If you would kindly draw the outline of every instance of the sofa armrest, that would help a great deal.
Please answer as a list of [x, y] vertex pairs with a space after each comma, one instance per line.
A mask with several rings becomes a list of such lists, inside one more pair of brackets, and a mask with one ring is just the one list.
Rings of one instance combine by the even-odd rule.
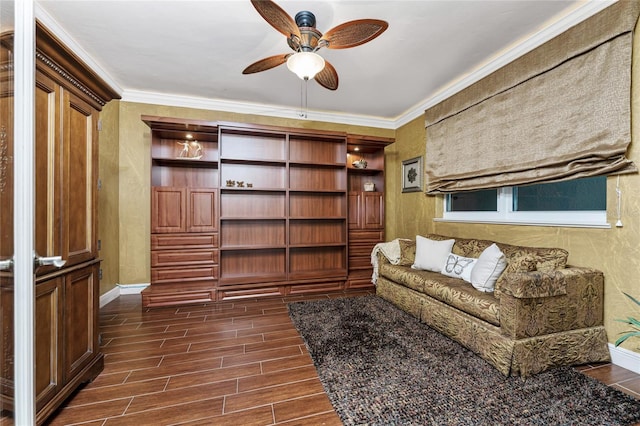
[[[583, 328], [598, 326], [603, 324], [604, 296], [604, 273], [592, 268], [576, 267], [568, 267], [547, 273], [542, 273], [538, 271], [525, 273], [513, 273], [502, 282], [498, 296], [500, 303], [500, 321], [502, 333], [513, 338], [524, 338]], [[523, 280], [518, 284], [517, 279]]]
[[541, 271], [525, 272], [515, 272], [503, 274], [496, 285], [496, 291], [500, 294], [506, 294], [520, 299], [549, 297], [563, 295], [567, 294], [567, 284], [564, 274], [557, 270], [546, 272]]
[[390, 262], [386, 256], [381, 252], [380, 251], [375, 255], [377, 256], [378, 264], [381, 265], [387, 263], [385, 264], [390, 264]]

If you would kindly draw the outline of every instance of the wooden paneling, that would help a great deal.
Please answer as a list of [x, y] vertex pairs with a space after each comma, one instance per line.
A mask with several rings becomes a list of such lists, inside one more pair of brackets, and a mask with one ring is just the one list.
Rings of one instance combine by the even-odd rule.
[[221, 218], [253, 218], [259, 216], [263, 218], [284, 218], [286, 215], [286, 194], [284, 191], [272, 192], [274, 191], [263, 192], [249, 191], [223, 190], [220, 199]]
[[290, 189], [294, 190], [315, 191], [346, 191], [346, 176], [344, 168], [322, 167], [290, 166]]
[[217, 196], [217, 191], [214, 189], [193, 189], [189, 188], [187, 192], [188, 201], [187, 222], [186, 232], [212, 232], [217, 230], [218, 224], [216, 212]]
[[286, 231], [286, 220], [225, 220], [222, 222], [221, 243], [221, 249], [236, 248], [277, 247], [284, 247], [286, 243], [285, 235]]
[[322, 164], [337, 164], [341, 165], [345, 163], [346, 153], [346, 147], [344, 138], [336, 139], [327, 139], [311, 136], [303, 138], [292, 136], [290, 140], [290, 150], [289, 161], [293, 163], [308, 163], [313, 165]]
[[237, 132], [233, 131], [225, 131], [224, 136], [225, 143], [222, 145], [220, 150], [222, 158], [246, 161], [256, 160], [261, 161], [285, 161], [287, 157], [286, 148], [286, 140], [284, 134], [279, 134], [261, 133], [241, 131]]
[[66, 336], [65, 341], [65, 377], [69, 379], [77, 375], [94, 357], [98, 350], [98, 340], [96, 331], [99, 326], [97, 322], [98, 298], [98, 264], [69, 273], [65, 279], [64, 322]]
[[192, 234], [172, 234], [174, 235], [156, 234], [151, 236], [151, 246], [152, 250], [159, 249], [170, 249], [193, 248], [213, 248], [218, 246], [218, 234], [190, 233]]
[[362, 217], [362, 226], [366, 229], [384, 229], [384, 208], [383, 193], [379, 192], [363, 192], [363, 202], [362, 206], [363, 210]]
[[97, 128], [98, 112], [78, 97], [63, 89], [63, 104], [62, 108], [63, 138], [62, 148], [64, 153], [63, 164], [63, 204], [62, 208], [63, 230], [63, 249], [62, 254], [69, 266], [97, 257], [96, 234], [96, 221], [94, 217], [97, 211], [97, 196], [95, 192], [97, 188], [97, 154]]
[[341, 245], [346, 243], [347, 234], [344, 219], [328, 220], [318, 219], [295, 220], [291, 219], [289, 229], [289, 243], [293, 246], [316, 246], [326, 244]]
[[170, 267], [177, 266], [218, 264], [218, 249], [183, 250], [153, 250], [151, 253], [151, 267]]
[[171, 267], [167, 268], [154, 267], [151, 272], [151, 276], [152, 282], [157, 284], [168, 283], [175, 284], [179, 286], [181, 282], [204, 281], [210, 282], [211, 281], [217, 279], [218, 269], [218, 265], [210, 265], [206, 266]]
[[222, 284], [233, 282], [248, 282], [280, 280], [286, 279], [286, 260], [284, 248], [278, 249], [269, 248], [271, 249], [239, 250], [226, 250], [221, 253], [220, 264], [221, 273], [220, 278]]
[[291, 218], [330, 217], [342, 218], [347, 214], [347, 209], [344, 194], [340, 193], [297, 193], [295, 192], [290, 195], [290, 206], [289, 213]]
[[63, 384], [62, 351], [64, 329], [62, 324], [63, 314], [62, 304], [63, 279], [58, 277], [36, 286], [36, 293], [35, 310], [36, 314], [35, 331], [35, 363], [37, 367], [35, 373], [36, 408], [40, 409], [55, 396]]
[[164, 187], [152, 187], [152, 202], [151, 229], [152, 233], [167, 233], [186, 232], [187, 222], [187, 198], [186, 188]]

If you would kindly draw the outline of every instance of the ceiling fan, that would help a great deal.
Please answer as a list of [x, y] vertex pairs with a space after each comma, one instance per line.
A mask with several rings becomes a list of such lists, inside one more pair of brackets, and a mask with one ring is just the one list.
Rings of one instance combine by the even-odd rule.
[[334, 67], [315, 52], [324, 47], [331, 49], [343, 49], [357, 46], [370, 41], [382, 34], [388, 27], [388, 23], [382, 20], [372, 19], [364, 19], [349, 21], [335, 27], [323, 34], [315, 28], [316, 22], [314, 14], [308, 11], [302, 11], [297, 13], [294, 20], [287, 13], [271, 0], [251, 0], [252, 4], [264, 19], [279, 32], [286, 36], [288, 45], [296, 53], [291, 53], [271, 56], [260, 60], [250, 65], [242, 71], [244, 75], [263, 71], [273, 68], [286, 62], [289, 69], [295, 73], [303, 80], [314, 79], [322, 86], [330, 90], [336, 90], [338, 86], [338, 76]]

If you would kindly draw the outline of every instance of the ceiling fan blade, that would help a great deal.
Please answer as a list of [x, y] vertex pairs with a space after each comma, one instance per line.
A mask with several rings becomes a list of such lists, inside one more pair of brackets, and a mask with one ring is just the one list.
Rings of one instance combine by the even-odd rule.
[[273, 27], [288, 38], [295, 34], [299, 40], [301, 37], [300, 31], [293, 18], [271, 0], [251, 0], [251, 2], [260, 15]]
[[347, 22], [337, 26], [327, 31], [319, 41], [326, 43], [326, 47], [333, 49], [341, 49], [353, 47], [360, 45], [372, 40], [380, 35], [389, 27], [387, 21], [372, 19], [362, 19]]
[[250, 65], [244, 69], [242, 73], [245, 74], [257, 73], [258, 72], [265, 71], [280, 65], [286, 62], [290, 54], [282, 54], [265, 58], [258, 61]]
[[320, 85], [330, 90], [337, 90], [339, 81], [337, 73], [335, 69], [329, 62], [325, 60], [325, 67], [320, 72], [316, 74], [314, 78]]

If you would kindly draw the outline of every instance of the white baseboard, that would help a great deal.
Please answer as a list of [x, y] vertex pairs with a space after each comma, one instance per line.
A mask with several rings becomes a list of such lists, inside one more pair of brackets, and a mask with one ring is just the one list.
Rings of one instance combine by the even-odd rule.
[[634, 372], [640, 374], [640, 353], [634, 352], [620, 347], [616, 347], [613, 344], [609, 343], [609, 348], [613, 364], [624, 368]]
[[101, 308], [121, 295], [139, 294], [150, 284], [146, 283], [139, 284], [118, 284], [112, 289], [100, 296], [100, 306]]
[[104, 307], [105, 305], [114, 300], [120, 295], [120, 291], [118, 287], [116, 286], [107, 292], [101, 295], [100, 298], [100, 308]]
[[124, 295], [139, 294], [147, 287], [149, 286], [149, 283], [141, 283], [137, 284], [117, 284], [117, 286], [120, 290], [120, 295]]

